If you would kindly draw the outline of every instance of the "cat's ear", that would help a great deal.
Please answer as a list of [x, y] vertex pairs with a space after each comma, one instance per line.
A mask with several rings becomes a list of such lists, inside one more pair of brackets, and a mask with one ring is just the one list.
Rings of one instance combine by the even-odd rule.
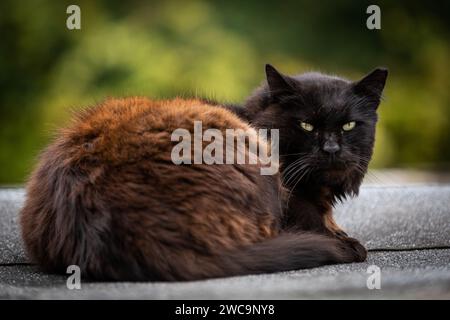
[[379, 100], [381, 97], [387, 79], [388, 71], [386, 68], [377, 68], [360, 80], [354, 84], [354, 89], [355, 93], [368, 96], [375, 99]]
[[284, 75], [279, 72], [270, 64], [265, 64], [266, 77], [267, 81], [270, 91], [271, 96], [275, 96], [280, 95], [291, 93], [293, 90], [292, 86], [288, 83], [288, 77]]

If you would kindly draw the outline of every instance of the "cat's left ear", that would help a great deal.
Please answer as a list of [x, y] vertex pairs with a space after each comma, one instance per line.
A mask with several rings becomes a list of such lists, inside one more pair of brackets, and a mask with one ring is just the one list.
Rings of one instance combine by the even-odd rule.
[[355, 93], [368, 96], [375, 99], [379, 101], [381, 97], [387, 79], [388, 71], [386, 68], [377, 68], [360, 80], [354, 84], [354, 89]]
[[267, 81], [270, 91], [272, 97], [280, 96], [291, 93], [293, 89], [289, 82], [288, 77], [282, 74], [271, 65], [267, 63], [265, 67]]

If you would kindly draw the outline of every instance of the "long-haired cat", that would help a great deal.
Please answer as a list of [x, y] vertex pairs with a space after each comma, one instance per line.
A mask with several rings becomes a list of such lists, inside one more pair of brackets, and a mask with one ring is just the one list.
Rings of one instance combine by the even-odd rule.
[[[27, 185], [27, 199], [21, 214], [22, 233], [29, 256], [46, 271], [64, 273], [69, 265], [79, 265], [84, 277], [96, 280], [187, 280], [281, 271], [314, 267], [327, 264], [363, 261], [366, 255], [365, 250], [356, 240], [347, 237], [334, 223], [331, 217], [331, 206], [335, 199], [357, 191], [372, 151], [377, 108], [387, 71], [378, 70], [356, 83], [334, 77], [312, 74], [293, 78], [282, 75], [268, 65], [267, 70], [268, 82], [255, 92], [243, 109], [233, 108], [233, 112], [196, 99], [151, 100], [144, 98], [111, 99], [79, 113], [71, 125], [60, 131], [54, 142], [42, 153], [40, 160]], [[204, 128], [229, 129], [280, 128], [281, 175], [264, 176], [260, 174], [261, 164], [191, 165], [176, 165], [171, 160], [172, 147], [171, 134], [175, 129], [182, 128], [192, 131], [194, 121], [202, 121]]]
[[248, 98], [244, 109], [237, 109], [239, 115], [254, 127], [278, 128], [280, 133], [281, 173], [284, 186], [289, 190], [284, 217], [284, 228], [300, 230], [309, 230], [338, 237], [348, 242], [353, 242], [357, 250], [365, 257], [365, 250], [356, 240], [349, 238], [335, 223], [332, 216], [332, 207], [336, 201], [358, 194], [359, 188], [367, 169], [373, 150], [378, 108], [388, 73], [385, 68], [377, 68], [358, 82], [353, 82], [334, 76], [329, 76], [318, 73], [308, 73], [292, 77], [281, 74], [272, 65], [266, 65], [267, 81]]

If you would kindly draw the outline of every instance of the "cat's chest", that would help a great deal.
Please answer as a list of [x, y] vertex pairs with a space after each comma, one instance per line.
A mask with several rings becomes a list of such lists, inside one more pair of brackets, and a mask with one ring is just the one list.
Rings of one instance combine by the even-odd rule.
[[296, 194], [292, 194], [289, 199], [287, 206], [285, 218], [286, 224], [289, 227], [302, 230], [319, 230], [323, 228], [323, 217], [329, 213], [331, 209], [331, 206], [327, 206], [319, 200], [315, 199], [311, 199], [301, 195]]

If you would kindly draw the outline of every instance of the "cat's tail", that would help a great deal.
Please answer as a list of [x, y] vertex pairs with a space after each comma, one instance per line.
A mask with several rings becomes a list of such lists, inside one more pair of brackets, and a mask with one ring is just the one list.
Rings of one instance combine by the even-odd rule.
[[358, 259], [360, 252], [357, 252], [354, 247], [338, 239], [314, 233], [285, 233], [278, 236], [242, 249], [227, 253], [222, 257], [220, 263], [226, 268], [230, 269], [225, 272], [237, 275], [268, 273], [316, 267], [329, 264], [343, 263], [347, 263], [366, 259], [364, 258]]
[[206, 278], [232, 276], [278, 272], [311, 268], [331, 264], [357, 262], [365, 261], [365, 249], [359, 243], [355, 246], [341, 240], [316, 233], [305, 232], [303, 233], [284, 233], [274, 238], [254, 244], [250, 246], [224, 253], [219, 256], [206, 260], [204, 265], [199, 267], [196, 272], [189, 272], [185, 274], [179, 274], [176, 280], [192, 280]]

